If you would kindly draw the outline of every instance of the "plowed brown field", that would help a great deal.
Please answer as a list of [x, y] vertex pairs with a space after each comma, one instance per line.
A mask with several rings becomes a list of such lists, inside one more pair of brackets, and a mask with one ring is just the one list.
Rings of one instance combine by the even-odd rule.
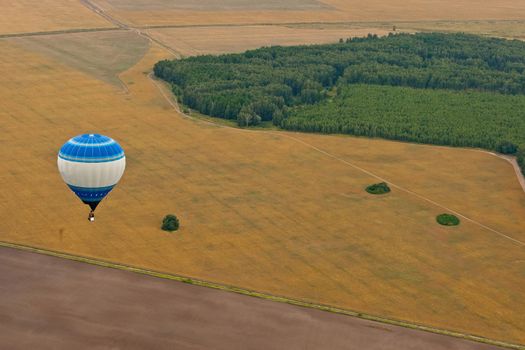
[[0, 317], [2, 321], [2, 332], [0, 336], [2, 346], [11, 350], [44, 349], [159, 349], [243, 349], [264, 350], [278, 349], [301, 350], [305, 348], [359, 350], [418, 350], [422, 348], [436, 350], [496, 350], [501, 348], [440, 335], [377, 323], [365, 320], [235, 294], [137, 274], [89, 265], [63, 259], [4, 248], [0, 248]]

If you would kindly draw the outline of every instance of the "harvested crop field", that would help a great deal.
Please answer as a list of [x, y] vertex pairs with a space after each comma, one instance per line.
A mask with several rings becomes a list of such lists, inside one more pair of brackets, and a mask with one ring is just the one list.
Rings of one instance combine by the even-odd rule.
[[80, 349], [107, 348], [144, 349], [227, 349], [238, 348], [261, 349], [296, 349], [313, 348], [387, 350], [391, 349], [476, 350], [487, 350], [499, 348], [440, 335], [432, 334], [255, 298], [117, 270], [93, 266], [68, 260], [0, 247], [0, 317], [2, 321], [2, 344], [12, 350], [37, 348], [42, 349], [71, 348]]
[[[512, 342], [525, 344], [525, 196], [509, 162], [485, 152], [348, 137], [231, 129], [192, 119], [175, 111], [167, 101], [170, 91], [148, 77], [154, 62], [171, 57], [166, 51], [145, 42], [145, 33], [186, 55], [240, 51], [262, 45], [330, 42], [351, 35], [388, 32], [395, 23], [399, 30], [457, 30], [519, 38], [525, 17], [525, 6], [521, 1], [505, 0], [489, 4], [480, 0], [430, 2], [415, 0], [400, 5], [381, 1], [291, 1], [284, 5], [271, 0], [259, 2], [255, 11], [252, 0], [228, 0], [228, 5], [219, 11], [213, 1], [200, 2], [197, 9], [191, 1], [179, 0], [177, 8], [166, 8], [167, 1], [88, 0], [122, 21], [141, 26], [162, 25], [180, 28], [151, 28], [136, 36], [138, 30], [58, 35], [19, 39], [0, 39], [0, 184], [0, 239], [168, 272], [288, 297]], [[87, 209], [66, 187], [56, 169], [57, 149], [70, 137], [91, 130], [117, 138], [126, 151], [128, 167], [122, 181], [97, 210], [97, 222], [87, 223]], [[109, 28], [112, 24], [74, 0], [0, 2], [0, 34]], [[337, 323], [303, 323], [305, 327], [326, 327], [345, 334], [339, 338], [323, 332], [336, 345], [346, 340], [347, 324], [358, 321], [323, 313], [322, 319], [337, 317]], [[158, 228], [164, 214], [175, 212], [182, 222], [180, 231], [169, 235]], [[461, 213], [461, 225], [454, 227], [439, 226], [434, 219], [443, 212]], [[401, 339], [382, 328], [369, 335], [382, 348]], [[369, 196], [363, 189], [386, 179], [393, 191], [385, 196]], [[460, 346], [453, 340], [431, 340], [427, 334], [415, 348]], [[0, 290], [15, 296], [10, 290], [13, 269], [9, 269]], [[280, 307], [260, 301], [284, 322]], [[265, 327], [269, 324], [239, 322], [230, 327]], [[68, 338], [54, 327], [52, 335], [73, 343], [79, 339]], [[297, 321], [311, 311], [290, 309]], [[476, 344], [460, 343], [467, 348], [486, 348]], [[282, 23], [274, 26], [261, 26], [256, 23]], [[207, 340], [197, 335], [188, 342]], [[216, 326], [208, 319], [202, 328]]]
[[277, 2], [268, 0], [255, 3], [251, 0], [228, 0], [224, 6], [216, 5], [220, 2], [210, 0], [196, 3], [185, 0], [181, 0], [168, 3], [164, 0], [157, 0], [153, 2], [122, 0], [98, 0], [93, 1], [113, 16], [128, 23], [139, 26], [164, 25], [201, 25], [224, 24], [296, 23], [311, 22], [388, 21], [485, 20], [525, 20], [525, 5], [522, 1], [506, 0], [489, 3], [483, 0], [437, 1], [415, 0], [405, 1], [402, 6], [398, 3], [381, 0], [364, 1], [354, 0], [338, 0]]
[[132, 1], [126, 0], [105, 0], [112, 8], [123, 10], [141, 11], [154, 10], [179, 9], [204, 10], [259, 10], [263, 9], [286, 10], [294, 9], [301, 10], [309, 9], [312, 10], [325, 9], [330, 7], [320, 1], [314, 0], [289, 0], [285, 1], [277, 0], [202, 0], [197, 2], [190, 0], [136, 0]]
[[[0, 239], [144, 267], [389, 317], [516, 342], [524, 342], [525, 289], [523, 283], [525, 253], [523, 246], [480, 225], [486, 225], [517, 240], [525, 241], [525, 198], [510, 163], [487, 154], [468, 150], [434, 147], [366, 139], [275, 132], [271, 133], [224, 128], [185, 118], [173, 110], [147, 75], [155, 62], [169, 55], [153, 46], [138, 64], [119, 76], [131, 89], [128, 94], [46, 56], [5, 40], [0, 42], [0, 74], [4, 82], [0, 87], [0, 155], [3, 160], [0, 182], [7, 185], [0, 194]], [[63, 183], [56, 169], [56, 151], [70, 136], [94, 130], [114, 137], [126, 149], [128, 168], [122, 181], [97, 210], [97, 220], [93, 225], [86, 221], [87, 210]], [[395, 189], [387, 197], [371, 197], [363, 189], [378, 180], [353, 166], [354, 162], [417, 194]], [[474, 219], [453, 228], [438, 226], [434, 218], [444, 210], [420, 197], [428, 198]], [[169, 234], [158, 229], [163, 215], [172, 212], [179, 216], [182, 227], [177, 233]]]
[[[428, 32], [460, 32], [491, 36], [495, 37], [519, 39], [523, 40], [525, 37], [525, 21], [521, 20], [476, 20], [472, 21], [433, 21], [411, 22], [402, 22], [396, 23], [397, 29], [402, 31], [411, 32], [427, 31]], [[393, 24], [389, 23], [390, 24], [385, 24], [386, 28], [391, 28]]]
[[358, 30], [368, 30], [372, 33], [380, 34], [380, 31], [391, 31], [395, 25], [396, 32], [406, 32], [410, 33], [419, 32], [468, 33], [502, 38], [521, 39], [525, 38], [525, 20], [430, 20], [428, 21], [387, 21], [365, 22], [331, 23], [314, 23], [292, 24], [286, 26], [292, 28], [315, 29], [350, 31], [351, 29]]
[[374, 21], [389, 20], [410, 21], [449, 20], [495, 20], [502, 19], [506, 20], [517, 19], [525, 20], [525, 3], [515, 0], [499, 0], [496, 2], [488, 2], [484, 0], [461, 0], [457, 1], [451, 0], [434, 1], [420, 0], [413, 0], [403, 1], [402, 6], [398, 3], [381, 0], [370, 0], [365, 2], [358, 0], [325, 0], [324, 2], [344, 13], [348, 15], [348, 20], [359, 21]]
[[299, 28], [275, 25], [270, 26], [246, 26], [216, 27], [197, 27], [154, 29], [146, 31], [171, 47], [175, 47], [179, 53], [186, 56], [204, 54], [215, 54], [235, 52], [239, 52], [264, 46], [281, 45], [296, 45], [330, 43], [336, 42], [341, 38], [364, 36], [373, 33], [380, 35], [387, 35], [389, 30], [377, 28], [339, 28], [331, 29]]
[[103, 19], [92, 12], [76, 0], [18, 0], [14, 1], [10, 0], [0, 0], [0, 35], [7, 34], [52, 31], [78, 29], [101, 28], [110, 28], [114, 26], [111, 23]]
[[66, 34], [13, 38], [9, 40], [23, 48], [46, 56], [51, 59], [93, 76], [104, 81], [121, 87], [118, 75], [133, 66], [142, 58], [149, 48], [149, 41], [145, 38], [128, 31], [104, 31], [100, 32], [72, 33]]

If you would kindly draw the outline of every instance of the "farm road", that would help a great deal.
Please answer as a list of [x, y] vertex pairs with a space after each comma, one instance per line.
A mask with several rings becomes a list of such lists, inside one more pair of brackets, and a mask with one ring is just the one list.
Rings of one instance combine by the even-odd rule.
[[499, 349], [496, 347], [441, 335], [413, 330], [360, 319], [241, 295], [137, 274], [131, 272], [95, 266], [79, 262], [3, 247], [0, 251], [0, 329], [2, 345], [10, 349], [202, 349], [381, 349], [480, 350]]
[[519, 182], [523, 190], [525, 191], [525, 177], [522, 173], [516, 158], [515, 156], [502, 155], [491, 152], [487, 152], [490, 154], [500, 158], [504, 159], [510, 163], [513, 167], [516, 173]]

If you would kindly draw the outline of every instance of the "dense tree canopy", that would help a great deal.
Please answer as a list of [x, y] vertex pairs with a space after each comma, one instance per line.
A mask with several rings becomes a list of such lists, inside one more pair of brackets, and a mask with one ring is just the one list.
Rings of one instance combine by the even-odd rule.
[[156, 75], [172, 84], [174, 92], [184, 104], [204, 114], [235, 120], [243, 127], [270, 120], [286, 129], [330, 133], [345, 133], [444, 145], [481, 147], [506, 153], [515, 153], [518, 145], [525, 144], [525, 42], [458, 34], [419, 33], [348, 39], [335, 44], [285, 47], [268, 47], [236, 54], [198, 56], [179, 60], [157, 62], [154, 69]]
[[341, 133], [423, 143], [459, 146], [477, 147], [505, 151], [501, 153], [515, 153], [511, 146], [525, 141], [525, 96], [516, 96], [474, 91], [427, 90], [410, 88], [359, 84], [347, 86], [339, 89], [339, 95], [315, 105], [299, 107], [292, 110], [289, 117], [280, 124], [284, 129], [310, 132], [333, 133]]

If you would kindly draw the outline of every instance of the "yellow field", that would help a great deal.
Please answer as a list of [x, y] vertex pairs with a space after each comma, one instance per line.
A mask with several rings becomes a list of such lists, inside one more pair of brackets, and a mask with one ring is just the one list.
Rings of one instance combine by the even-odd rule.
[[500, 0], [496, 1], [476, 0], [441, 0], [437, 1], [421, 0], [406, 0], [401, 3], [385, 1], [386, 0], [369, 0], [365, 2], [358, 0], [323, 0], [323, 2], [330, 5], [347, 14], [349, 19], [355, 21], [378, 21], [389, 20], [408, 21], [451, 20], [496, 20], [501, 19], [505, 20], [520, 19], [525, 19], [525, 2], [514, 0]]
[[382, 28], [364, 28], [356, 27], [334, 28], [299, 28], [274, 25], [270, 26], [246, 26], [182, 28], [172, 28], [148, 30], [151, 35], [174, 48], [183, 55], [195, 55], [209, 53], [215, 54], [231, 52], [239, 52], [264, 46], [279, 45], [298, 45], [318, 43], [335, 43], [341, 38], [360, 36], [365, 36], [370, 33], [375, 33], [379, 35], [387, 35], [389, 30]]
[[491, 36], [495, 37], [512, 38], [521, 40], [525, 39], [525, 21], [519, 20], [521, 21], [446, 21], [407, 23], [399, 23], [397, 27], [408, 32], [425, 31], [452, 32], [461, 32], [478, 34]]
[[109, 22], [96, 15], [85, 7], [77, 0], [12, 0], [0, 0], [0, 34], [7, 34], [33, 32], [52, 31], [74, 29], [99, 28], [105, 28], [114, 27]]
[[[120, 77], [131, 89], [127, 95], [92, 77], [11, 41], [0, 41], [0, 129], [0, 156], [2, 160], [0, 203], [0, 239], [161, 270], [248, 288], [510, 341], [525, 343], [525, 248], [466, 219], [458, 228], [439, 227], [434, 217], [445, 210], [397, 187], [386, 197], [369, 196], [362, 188], [379, 180], [349, 165], [354, 163], [372, 171], [398, 185], [436, 201], [518, 240], [525, 241], [525, 196], [509, 163], [481, 152], [357, 138], [243, 130], [223, 128], [187, 119], [172, 110], [147, 75], [153, 63], [167, 55], [153, 46], [143, 60]], [[94, 130], [115, 137], [127, 151], [128, 168], [121, 183], [97, 210], [97, 221], [92, 225], [86, 220], [87, 209], [65, 185], [56, 168], [56, 151], [70, 136]], [[163, 216], [173, 211], [181, 218], [182, 229], [173, 235], [158, 229]]]
[[515, 0], [501, 0], [490, 2], [483, 0], [447, 0], [441, 1], [411, 0], [400, 3], [381, 0], [362, 1], [358, 0], [325, 0], [320, 2], [321, 6], [310, 8], [306, 6], [290, 6], [282, 5], [282, 9], [264, 5], [267, 1], [252, 1], [252, 5], [234, 8], [225, 5], [222, 10], [216, 6], [206, 7], [194, 1], [195, 6], [187, 6], [188, 1], [171, 1], [169, 6], [161, 6], [168, 1], [162, 0], [151, 1], [157, 6], [140, 6], [131, 1], [119, 0], [94, 0], [95, 3], [112, 15], [128, 23], [139, 26], [164, 25], [187, 25], [236, 24], [319, 22], [376, 21], [421, 21], [444, 20], [521, 20], [525, 19], [525, 2]]
[[[233, 129], [190, 119], [174, 111], [162, 94], [170, 96], [147, 76], [156, 61], [170, 56], [130, 30], [0, 40], [0, 185], [0, 239], [174, 273], [274, 294], [525, 344], [525, 246], [518, 242], [525, 242], [525, 196], [509, 163], [485, 152], [350, 137]], [[525, 3], [514, 0], [487, 3], [483, 0], [440, 1], [410, 0], [401, 5], [380, 0], [367, 1], [347, 0], [292, 0], [284, 3], [274, 0], [223, 0], [224, 9], [215, 8], [214, 1], [168, 0], [94, 0], [105, 12], [134, 25], [206, 25], [188, 28], [151, 28], [145, 32], [185, 55], [239, 51], [260, 46], [333, 42], [342, 37], [387, 33], [395, 22], [399, 31], [429, 30], [462, 31], [517, 38], [524, 36]], [[58, 149], [71, 136], [86, 132], [99, 132], [116, 138], [126, 150], [128, 167], [122, 181], [97, 210], [97, 221], [91, 225], [86, 219], [88, 210], [63, 183], [55, 166]], [[112, 25], [74, 0], [0, 0], [0, 34], [106, 27]], [[459, 227], [441, 227], [435, 221], [435, 215], [451, 210], [466, 216]], [[181, 231], [170, 235], [159, 228], [163, 215], [176, 212], [182, 223]], [[364, 186], [386, 179], [394, 186], [391, 194], [381, 197], [367, 195]], [[261, 26], [256, 23], [299, 23], [294, 25]]]
[[497, 37], [521, 39], [525, 39], [525, 21], [521, 20], [433, 20], [431, 21], [387, 21], [365, 22], [337, 23], [308, 23], [287, 25], [287, 27], [294, 28], [309, 29], [338, 30], [342, 31], [354, 29], [355, 30], [367, 30], [371, 32], [380, 34], [383, 31], [392, 31], [394, 24], [397, 32], [447, 32], [459, 32], [476, 34]]
[[[371, 33], [379, 35], [386, 35], [391, 32], [394, 25], [393, 22], [380, 21], [343, 24], [333, 23], [312, 23], [281, 25], [200, 26], [196, 27], [157, 28], [145, 30], [150, 35], [171, 47], [184, 56], [207, 54], [217, 54], [239, 52], [264, 46], [279, 45], [295, 45], [333, 43], [342, 38], [365, 36]], [[485, 21], [433, 21], [395, 22], [396, 32], [417, 32], [421, 31], [462, 32], [501, 37], [521, 39], [525, 38], [525, 21]]]

